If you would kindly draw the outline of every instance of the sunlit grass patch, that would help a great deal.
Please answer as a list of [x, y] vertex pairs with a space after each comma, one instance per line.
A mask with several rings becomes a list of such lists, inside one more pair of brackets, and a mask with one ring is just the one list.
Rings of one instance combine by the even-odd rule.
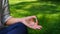
[[38, 0], [11, 0], [13, 1], [9, 0], [9, 3], [12, 4], [23, 2], [27, 2], [36, 1]]

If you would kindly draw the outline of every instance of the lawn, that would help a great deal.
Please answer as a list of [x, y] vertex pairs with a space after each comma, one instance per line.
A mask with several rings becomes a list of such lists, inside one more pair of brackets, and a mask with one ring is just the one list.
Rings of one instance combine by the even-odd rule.
[[39, 21], [39, 25], [42, 25], [44, 27], [40, 30], [35, 30], [28, 28], [28, 34], [60, 34], [60, 1], [52, 0], [54, 1], [50, 0], [9, 0], [10, 9], [11, 15], [11, 16], [20, 18], [23, 17], [34, 15], [36, 15]]

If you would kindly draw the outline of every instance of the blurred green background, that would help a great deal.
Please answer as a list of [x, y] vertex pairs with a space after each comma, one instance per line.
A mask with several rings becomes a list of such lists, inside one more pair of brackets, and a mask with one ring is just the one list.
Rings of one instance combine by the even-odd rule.
[[42, 25], [44, 27], [40, 30], [35, 30], [28, 28], [28, 34], [60, 34], [60, 0], [9, 0], [10, 10], [12, 16], [15, 17], [19, 17], [19, 18], [33, 15], [36, 15], [39, 21], [39, 25]]

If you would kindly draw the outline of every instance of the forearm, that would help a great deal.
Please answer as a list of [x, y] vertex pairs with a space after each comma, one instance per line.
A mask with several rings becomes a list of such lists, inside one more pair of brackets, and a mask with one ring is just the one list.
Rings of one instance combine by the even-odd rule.
[[18, 22], [22, 22], [22, 19], [20, 18], [14, 18], [12, 17], [8, 19], [6, 23], [6, 25], [10, 25]]

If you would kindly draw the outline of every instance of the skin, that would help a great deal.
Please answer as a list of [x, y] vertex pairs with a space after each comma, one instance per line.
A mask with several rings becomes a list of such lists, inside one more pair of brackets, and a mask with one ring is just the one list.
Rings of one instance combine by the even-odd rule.
[[[38, 26], [38, 21], [36, 17], [37, 16], [29, 16], [27, 17], [21, 18], [17, 18], [11, 17], [6, 23], [6, 25], [11, 25], [15, 23], [20, 22], [27, 26], [28, 27], [34, 29], [41, 29], [43, 27], [39, 25]], [[34, 18], [36, 21], [37, 22], [34, 22]]]

